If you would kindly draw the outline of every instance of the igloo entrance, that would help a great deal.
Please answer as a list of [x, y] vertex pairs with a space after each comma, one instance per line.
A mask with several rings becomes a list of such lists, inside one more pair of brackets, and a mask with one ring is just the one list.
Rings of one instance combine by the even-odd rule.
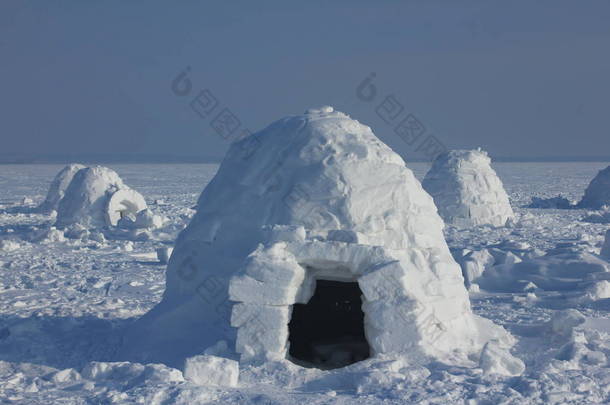
[[339, 368], [368, 358], [370, 354], [370, 348], [365, 336], [364, 319], [364, 314], [362, 310], [362, 293], [357, 282], [343, 282], [320, 279], [316, 281], [315, 293], [306, 304], [293, 304], [291, 320], [288, 326], [290, 347], [289, 354], [292, 360], [301, 365], [327, 369]]

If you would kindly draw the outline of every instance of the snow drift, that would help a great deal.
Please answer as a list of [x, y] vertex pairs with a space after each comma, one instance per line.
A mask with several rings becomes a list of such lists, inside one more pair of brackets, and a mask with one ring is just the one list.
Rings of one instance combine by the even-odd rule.
[[581, 208], [600, 209], [605, 206], [610, 206], [610, 165], [608, 167], [600, 171], [590, 183], [586, 190], [584, 196], [577, 206]]
[[134, 216], [139, 212], [146, 209], [147, 205], [142, 195], [126, 186], [116, 172], [108, 168], [100, 166], [82, 168], [78, 170], [67, 188], [63, 197], [58, 203], [56, 226], [61, 228], [76, 225], [87, 228], [101, 228], [117, 225], [119, 218], [127, 216]]
[[50, 213], [50, 212], [58, 209], [59, 202], [62, 200], [68, 187], [74, 176], [77, 172], [85, 167], [84, 165], [73, 163], [63, 168], [55, 177], [50, 186], [46, 197], [43, 203], [38, 208], [41, 212]]
[[590, 287], [597, 282], [608, 278], [610, 266], [607, 262], [588, 252], [575, 252], [559, 250], [555, 252], [550, 252], [543, 256], [514, 263], [498, 265], [487, 268], [476, 281], [482, 288], [489, 291], [510, 292], [519, 292], [540, 289], [548, 291], [579, 292]]
[[[196, 215], [178, 237], [167, 269], [166, 288], [162, 301], [132, 327], [125, 337], [123, 356], [181, 366], [186, 358], [203, 353], [205, 348], [224, 340], [245, 361], [280, 360], [290, 356], [291, 331], [289, 325], [297, 305], [306, 305], [318, 290], [317, 282], [356, 283], [361, 292], [364, 330], [371, 355], [401, 355], [416, 363], [436, 359], [451, 362], [463, 361], [471, 354], [476, 358], [488, 339], [498, 339], [504, 348], [512, 343], [512, 337], [503, 329], [472, 313], [459, 265], [452, 258], [442, 233], [443, 225], [432, 200], [401, 158], [375, 136], [370, 128], [328, 106], [279, 120], [263, 130], [232, 145], [214, 178], [200, 195]], [[496, 192], [500, 182], [485, 176]], [[507, 219], [510, 206], [496, 217]]]
[[501, 181], [491, 166], [491, 160], [485, 151], [479, 150], [453, 150], [440, 155], [434, 162], [422, 183], [425, 190], [432, 196], [440, 214], [446, 223], [459, 226], [474, 226], [488, 224], [494, 226], [503, 226], [510, 220], [514, 218], [514, 214]]

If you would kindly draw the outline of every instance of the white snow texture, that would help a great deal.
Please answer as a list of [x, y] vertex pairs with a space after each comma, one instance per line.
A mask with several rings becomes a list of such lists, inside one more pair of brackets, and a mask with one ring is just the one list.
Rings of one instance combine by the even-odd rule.
[[[373, 354], [400, 354], [414, 363], [437, 359], [449, 362], [465, 360], [469, 355], [478, 355], [487, 340], [498, 339], [505, 348], [512, 344], [512, 336], [502, 328], [472, 313], [460, 268], [451, 255], [443, 236], [443, 222], [437, 213], [433, 201], [400, 157], [374, 135], [370, 128], [328, 106], [276, 121], [267, 128], [232, 145], [214, 178], [200, 195], [196, 214], [186, 229], [180, 233], [168, 265], [166, 287], [162, 302], [137, 322], [127, 335], [124, 351], [136, 358], [180, 366], [184, 360], [221, 340], [227, 340], [244, 361], [286, 358], [292, 304], [307, 302], [312, 295], [316, 279], [358, 282], [363, 294], [366, 337]], [[491, 168], [483, 170], [483, 178], [498, 204], [499, 212], [483, 214], [487, 219], [503, 223], [513, 213], [499, 194], [501, 187]], [[472, 152], [477, 167], [489, 166], [489, 159], [483, 153]]]
[[486, 152], [479, 150], [457, 150], [449, 151], [438, 156], [422, 183], [425, 190], [432, 196], [441, 216], [447, 224], [465, 227], [482, 225], [503, 226], [515, 217], [506, 192], [499, 177], [491, 166], [491, 160]]

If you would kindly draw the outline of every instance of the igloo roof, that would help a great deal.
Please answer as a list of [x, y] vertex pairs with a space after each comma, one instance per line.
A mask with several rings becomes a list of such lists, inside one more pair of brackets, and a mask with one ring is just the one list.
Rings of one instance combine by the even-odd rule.
[[442, 240], [441, 230], [442, 224], [429, 197], [401, 158], [375, 136], [369, 127], [330, 107], [308, 110], [304, 115], [292, 116], [277, 121], [261, 131], [233, 145], [222, 163], [216, 176], [199, 197], [197, 215], [183, 237], [204, 238], [194, 233], [209, 232], [208, 238], [227, 238], [234, 240], [237, 229], [250, 239], [253, 231], [259, 233], [262, 226], [275, 224], [300, 225], [313, 232], [324, 232], [332, 230], [348, 230], [360, 233], [372, 244], [398, 248], [420, 243], [434, 245], [434, 241]]
[[604, 169], [599, 171], [599, 172], [589, 184], [582, 199], [578, 205], [583, 208], [599, 209], [606, 205], [610, 206], [610, 165]]
[[227, 340], [244, 356], [282, 356], [286, 349], [286, 329], [292, 303], [307, 302], [314, 278], [358, 281], [366, 298], [367, 335], [375, 353], [402, 351], [425, 355], [475, 347], [479, 337], [476, 318], [471, 312], [459, 265], [453, 260], [442, 234], [443, 224], [430, 197], [401, 158], [375, 136], [368, 127], [329, 106], [282, 119], [231, 146], [216, 175], [199, 197], [196, 216], [178, 238], [167, 268], [166, 288], [162, 302], [137, 322], [127, 335], [123, 354], [178, 365], [182, 359], [222, 340]]
[[472, 226], [488, 224], [495, 226], [502, 226], [514, 216], [507, 194], [499, 178], [491, 165], [491, 160], [485, 151], [478, 149], [476, 150], [452, 150], [438, 156], [422, 183], [425, 190], [432, 196], [440, 214], [446, 223], [462, 226]]

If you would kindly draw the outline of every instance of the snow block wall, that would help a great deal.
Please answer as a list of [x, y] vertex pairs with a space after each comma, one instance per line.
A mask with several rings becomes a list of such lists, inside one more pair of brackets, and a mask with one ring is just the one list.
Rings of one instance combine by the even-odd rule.
[[214, 178], [200, 196], [196, 214], [189, 225], [179, 236], [168, 265], [166, 287], [162, 301], [135, 324], [125, 337], [124, 354], [140, 359], [181, 366], [186, 358], [198, 354], [219, 341], [227, 341], [243, 361], [287, 358], [289, 326], [293, 304], [307, 302], [314, 292], [316, 279], [357, 282], [362, 292], [365, 334], [373, 355], [396, 353], [417, 362], [433, 358], [451, 362], [478, 353], [491, 337], [509, 346], [513, 338], [503, 329], [473, 314], [459, 265], [452, 258], [442, 233], [443, 225], [432, 200], [401, 158], [375, 136], [370, 128], [328, 106], [279, 120], [263, 130], [233, 144]]
[[600, 171], [590, 183], [586, 190], [584, 195], [578, 206], [579, 208], [600, 209], [604, 206], [610, 206], [610, 165], [608, 167]]
[[48, 213], [58, 209], [59, 203], [63, 198], [68, 187], [74, 176], [77, 172], [86, 167], [83, 165], [74, 163], [63, 168], [55, 177], [50, 186], [46, 197], [43, 203], [38, 208], [41, 212]]
[[453, 150], [440, 155], [434, 162], [422, 183], [425, 190], [432, 196], [441, 216], [447, 224], [468, 227], [488, 224], [494, 226], [505, 226], [507, 221], [514, 218], [514, 214], [501, 181], [491, 166], [491, 160], [486, 151], [478, 150]]
[[102, 228], [116, 225], [121, 216], [134, 215], [147, 208], [146, 202], [141, 195], [124, 184], [122, 180], [116, 172], [108, 168], [100, 166], [82, 168], [75, 173], [66, 190], [63, 197], [58, 203], [56, 227], [65, 227], [77, 224], [87, 228]]

